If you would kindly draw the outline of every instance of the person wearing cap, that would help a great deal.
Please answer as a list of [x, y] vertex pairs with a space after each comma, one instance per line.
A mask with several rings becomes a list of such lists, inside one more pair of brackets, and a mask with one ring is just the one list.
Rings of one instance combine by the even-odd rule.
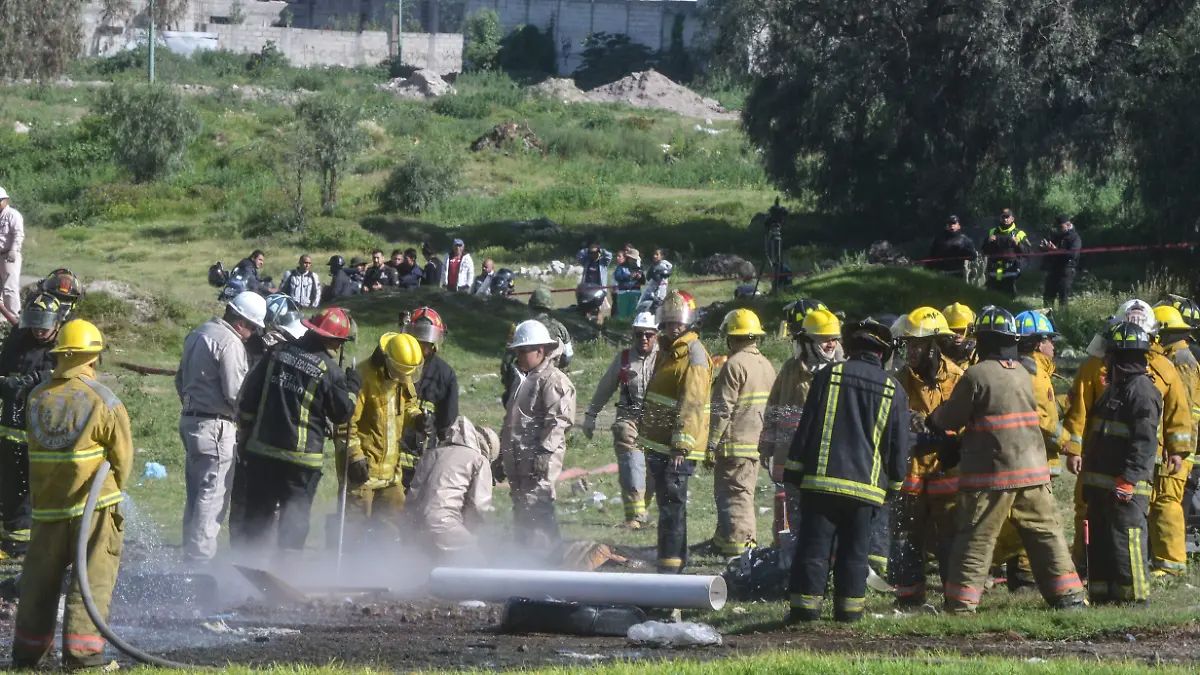
[[458, 417], [440, 442], [428, 451], [419, 464], [409, 492], [406, 513], [418, 536], [433, 556], [436, 564], [451, 564], [483, 566], [486, 562], [480, 550], [476, 533], [488, 513], [492, 512], [493, 478], [490, 465], [499, 455], [499, 438], [491, 428], [473, 425], [466, 417]]
[[1057, 300], [1064, 308], [1069, 301], [1069, 297], [1076, 275], [1082, 244], [1080, 236], [1067, 215], [1061, 214], [1056, 217], [1057, 230], [1049, 239], [1043, 240], [1039, 248], [1048, 254], [1044, 259], [1043, 266], [1046, 272], [1043, 303], [1046, 308], [1052, 307]]
[[314, 308], [320, 303], [321, 295], [321, 286], [319, 277], [312, 269], [312, 257], [307, 254], [300, 256], [296, 269], [285, 272], [280, 282], [279, 291], [292, 299], [302, 308]]
[[974, 244], [968, 236], [962, 231], [960, 219], [955, 214], [948, 217], [944, 230], [933, 240], [928, 257], [932, 260], [925, 264], [929, 269], [964, 279], [966, 275], [967, 264], [975, 259], [978, 253]]
[[401, 331], [416, 338], [421, 348], [424, 360], [416, 387], [416, 402], [421, 412], [403, 429], [401, 457], [403, 484], [407, 490], [410, 485], [417, 465], [424, 452], [446, 438], [459, 414], [459, 390], [456, 372], [438, 352], [446, 334], [446, 327], [440, 315], [430, 307], [423, 307], [414, 311]]
[[749, 309], [738, 309], [727, 313], [721, 325], [730, 354], [714, 381], [711, 396], [710, 430], [705, 463], [714, 469], [714, 492], [717, 509], [717, 525], [711, 540], [712, 547], [725, 557], [738, 556], [757, 545], [756, 518], [754, 496], [759, 470], [759, 447], [768, 397], [777, 375], [773, 365], [759, 350], [758, 343], [766, 333], [757, 315]]
[[330, 270], [330, 284], [325, 289], [323, 301], [327, 303], [337, 299], [360, 294], [362, 290], [361, 284], [355, 282], [350, 270], [345, 267], [345, 258], [340, 255], [332, 255], [327, 263]]
[[464, 240], [455, 238], [453, 242], [445, 264], [441, 267], [440, 274], [441, 286], [452, 292], [470, 292], [475, 275], [472, 258], [469, 253], [465, 252]]
[[1050, 476], [1031, 379], [1018, 360], [1016, 319], [1003, 308], [988, 306], [979, 313], [975, 326], [979, 362], [967, 369], [949, 397], [926, 418], [926, 426], [935, 436], [962, 430], [957, 444], [943, 443], [939, 456], [945, 467], [958, 466], [957, 529], [945, 591], [945, 610], [967, 614], [976, 612], [988, 579], [997, 539], [1006, 522], [1012, 521], [1027, 551], [1035, 580], [1045, 601], [1054, 609], [1075, 609], [1084, 607], [1084, 590], [1064, 538], [1062, 525], [1050, 486]]
[[638, 445], [646, 451], [647, 467], [653, 482], [658, 513], [657, 571], [661, 574], [680, 574], [687, 564], [687, 505], [688, 483], [698, 461], [703, 461], [708, 443], [713, 362], [694, 328], [699, 316], [692, 295], [675, 290], [666, 297], [656, 316], [659, 329], [659, 350], [653, 374], [647, 387], [639, 425]]
[[[14, 670], [40, 669], [53, 649], [59, 607], [63, 607], [62, 660], [66, 670], [102, 667], [106, 641], [88, 614], [77, 583], [69, 583], [64, 596], [64, 579], [76, 560], [76, 544], [81, 528], [88, 528], [86, 562], [90, 593], [100, 619], [107, 620], [118, 572], [126, 524], [119, 507], [134, 466], [134, 452], [129, 414], [119, 398], [96, 378], [96, 365], [104, 348], [104, 337], [94, 324], [78, 319], [63, 324], [52, 351], [56, 365], [48, 380], [37, 386], [28, 397], [29, 480], [33, 522], [28, 551], [21, 572], [18, 608], [14, 626], [11, 666]], [[103, 463], [109, 462], [110, 471], [99, 487], [95, 510], [89, 524], [81, 518], [93, 484]]]
[[543, 555], [558, 549], [560, 536], [555, 510], [556, 496], [555, 484], [563, 468], [567, 433], [574, 422], [576, 407], [576, 389], [569, 377], [554, 365], [564, 346], [536, 319], [518, 324], [507, 347], [514, 352], [519, 381], [508, 400], [500, 437], [500, 458], [510, 486], [517, 542]]
[[1093, 421], [1083, 442], [1084, 452], [1079, 480], [1082, 485], [1090, 537], [1086, 545], [1089, 564], [1088, 595], [1093, 604], [1147, 602], [1149, 595], [1145, 552], [1149, 549], [1147, 517], [1158, 452], [1158, 429], [1162, 419], [1163, 399], [1148, 374], [1147, 358], [1152, 338], [1137, 323], [1121, 322], [1109, 329], [1105, 360], [1111, 381], [1097, 402]]
[[764, 421], [764, 429], [760, 443], [760, 455], [772, 463], [772, 478], [776, 489], [773, 532], [774, 546], [790, 550], [794, 547], [794, 540], [799, 531], [799, 492], [784, 482], [784, 468], [811, 383], [817, 372], [831, 365], [845, 360], [842, 345], [842, 328], [840, 319], [826, 308], [819, 300], [802, 299], [785, 308], [788, 330], [792, 338], [793, 355], [783, 365], [769, 393]]
[[999, 225], [990, 229], [981, 247], [981, 252], [988, 257], [985, 272], [985, 286], [989, 289], [1015, 297], [1017, 292], [1016, 285], [1023, 269], [1023, 256], [1031, 252], [1030, 242], [1025, 232], [1016, 225], [1012, 211], [1006, 208], [1002, 211]]
[[[553, 309], [553, 298], [550, 290], [545, 287], [539, 287], [533, 291], [528, 302], [528, 307], [539, 312], [533, 318], [543, 324], [547, 329], [550, 335], [562, 345], [555, 364], [557, 368], [564, 371], [569, 367], [574, 355], [573, 342], [569, 331], [564, 324], [549, 314]], [[502, 403], [507, 404], [512, 389], [519, 380], [519, 375], [515, 362], [517, 356], [509, 349], [502, 359], [500, 375], [503, 388]], [[517, 326], [513, 326], [510, 336], [510, 343]]]
[[223, 316], [210, 319], [187, 336], [175, 378], [176, 391], [182, 406], [178, 428], [185, 453], [185, 503], [183, 517], [183, 559], [189, 565], [209, 562], [217, 552], [217, 537], [227, 512], [233, 479], [236, 432], [235, 422], [239, 394], [248, 370], [246, 341], [265, 326], [266, 300], [256, 292], [242, 291], [226, 305]]
[[849, 360], [821, 370], [814, 378], [787, 461], [784, 479], [802, 493], [800, 532], [791, 569], [789, 623], [816, 621], [820, 618], [831, 565], [833, 574], [835, 622], [857, 622], [865, 611], [868, 558], [876, 522], [888, 493], [900, 489], [909, 455], [909, 407], [903, 387], [882, 368], [893, 352], [893, 338], [887, 326], [869, 318], [849, 325], [844, 333]]
[[357, 256], [352, 257], [350, 265], [347, 272], [351, 280], [358, 288], [360, 293], [366, 292], [365, 278], [368, 264], [367, 259]]
[[51, 294], [41, 293], [31, 298], [21, 313], [18, 327], [7, 337], [0, 351], [0, 442], [0, 553], [11, 558], [19, 558], [25, 554], [30, 537], [31, 509], [29, 498], [29, 466], [26, 399], [33, 388], [48, 378], [54, 367], [54, 360], [51, 352], [62, 322], [62, 314], [59, 301]]
[[0, 300], [9, 311], [15, 315], [20, 312], [20, 281], [24, 235], [24, 223], [22, 214], [11, 206], [9, 194], [0, 186]]
[[351, 422], [363, 379], [354, 368], [341, 369], [334, 357], [351, 335], [352, 322], [346, 310], [332, 306], [303, 321], [308, 331], [296, 341], [279, 344], [246, 376], [239, 402], [238, 453], [244, 457], [247, 473], [245, 527], [248, 543], [264, 544], [278, 513], [277, 548], [282, 555], [299, 554], [307, 539], [312, 502], [320, 480], [327, 430]]
[[632, 327], [632, 346], [619, 351], [602, 377], [587, 409], [582, 430], [587, 439], [592, 439], [596, 426], [596, 419], [613, 395], [617, 392], [616, 417], [611, 428], [625, 517], [624, 526], [630, 529], [641, 529], [648, 521], [645, 454], [637, 444], [638, 427], [647, 387], [654, 372], [658, 354], [658, 328], [654, 315], [643, 313], [635, 317]]
[[339, 432], [335, 439], [335, 460], [339, 482], [339, 493], [346, 489], [345, 539], [352, 547], [398, 540], [405, 501], [404, 487], [401, 483], [401, 436], [405, 427], [421, 414], [416, 402], [415, 384], [423, 359], [420, 345], [413, 336], [399, 333], [384, 333], [370, 357], [356, 367], [362, 382], [348, 430]]

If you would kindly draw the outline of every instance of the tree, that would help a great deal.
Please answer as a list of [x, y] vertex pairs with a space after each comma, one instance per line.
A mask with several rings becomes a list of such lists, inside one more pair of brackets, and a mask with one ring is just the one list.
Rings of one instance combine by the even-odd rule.
[[44, 81], [58, 77], [65, 71], [70, 62], [81, 53], [83, 36], [80, 27], [80, 10], [83, 3], [78, 0], [28, 0], [0, 2], [0, 78], [29, 78]]
[[760, 76], [747, 100], [743, 121], [750, 138], [760, 148], [767, 172], [780, 188], [795, 195], [812, 190], [824, 207], [837, 211], [930, 218], [978, 204], [1003, 179], [1022, 189], [1069, 161], [1085, 167], [1097, 166], [1112, 154], [1114, 140], [1120, 137], [1121, 93], [1144, 36], [1179, 19], [1194, 0], [1155, 0], [1136, 4], [1107, 0], [1090, 3], [1046, 2], [1039, 0], [921, 0], [822, 2], [766, 1], [764, 48], [757, 66]]
[[497, 67], [501, 41], [502, 37], [499, 16], [494, 10], [482, 9], [466, 17], [464, 34], [466, 41], [464, 47], [464, 60], [472, 70], [491, 70]]
[[320, 176], [322, 209], [324, 216], [332, 215], [337, 202], [338, 174], [364, 146], [366, 135], [358, 125], [362, 118], [361, 106], [351, 103], [339, 96], [326, 95], [306, 99], [297, 106], [297, 117], [302, 123], [312, 139], [313, 162]]
[[177, 91], [167, 86], [139, 84], [135, 85], [114, 85], [100, 93], [95, 111], [101, 119], [99, 127], [107, 130], [111, 148], [116, 161], [128, 171], [136, 182], [147, 182], [163, 176], [182, 164], [187, 145], [200, 129], [200, 122]]

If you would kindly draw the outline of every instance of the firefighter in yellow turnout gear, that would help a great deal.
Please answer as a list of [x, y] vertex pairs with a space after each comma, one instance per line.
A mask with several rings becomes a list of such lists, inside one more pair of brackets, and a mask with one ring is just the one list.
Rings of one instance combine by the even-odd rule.
[[731, 353], [712, 386], [710, 429], [707, 461], [714, 464], [714, 491], [717, 509], [717, 527], [711, 542], [722, 555], [735, 556], [756, 545], [756, 525], [754, 496], [759, 470], [759, 444], [767, 401], [776, 373], [770, 361], [760, 353], [756, 341], [765, 334], [757, 314], [747, 309], [739, 309], [727, 313], [722, 326]]
[[[87, 555], [90, 590], [101, 616], [107, 617], [121, 556], [125, 523], [118, 507], [134, 461], [130, 424], [126, 409], [113, 392], [95, 380], [95, 364], [103, 347], [102, 334], [92, 323], [74, 319], [63, 326], [53, 351], [57, 363], [50, 380], [38, 386], [29, 396], [28, 431], [33, 522], [30, 543], [20, 582], [20, 597], [13, 640], [12, 667], [29, 668], [40, 666], [53, 647], [57, 611], [64, 573], [76, 560], [76, 539], [91, 482], [101, 464], [107, 460], [113, 468], [103, 484], [90, 530]], [[77, 584], [72, 583], [67, 591], [63, 631], [63, 663], [69, 668], [101, 666], [105, 641], [85, 611]]]
[[336, 459], [340, 483], [348, 480], [346, 523], [348, 540], [361, 544], [368, 536], [368, 531], [380, 531], [382, 540], [398, 540], [405, 497], [402, 476], [400, 440], [406, 425], [421, 415], [414, 385], [424, 358], [419, 342], [410, 334], [386, 333], [380, 338], [378, 346], [369, 359], [357, 367], [363, 382], [349, 426], [349, 443], [347, 448], [345, 426], [338, 434]]
[[[1161, 351], [1152, 349], [1149, 356], [1149, 375], [1163, 398], [1163, 419], [1160, 428], [1160, 444], [1155, 484], [1160, 476], [1168, 478], [1180, 473], [1194, 449], [1195, 441], [1192, 409], [1185, 386], [1172, 362]], [[1089, 411], [1105, 390], [1107, 373], [1104, 363], [1105, 337], [1097, 334], [1088, 348], [1089, 357], [1078, 371], [1069, 396], [1069, 408], [1063, 424], [1070, 438], [1064, 453], [1067, 457], [1067, 467], [1077, 474], [1081, 465], [1082, 439], [1090, 424]], [[1186, 569], [1185, 536], [1181, 511], [1177, 521], [1171, 521], [1171, 500], [1160, 497], [1157, 491], [1150, 503], [1149, 520], [1150, 559], [1155, 575], [1182, 574]], [[1158, 323], [1150, 306], [1141, 300], [1131, 300], [1119, 307], [1114, 320], [1135, 322], [1149, 334], [1157, 335]], [[1075, 497], [1075, 538], [1072, 549], [1077, 567], [1085, 565], [1083, 533], [1086, 507], [1083, 501], [1082, 484], [1077, 482]]]
[[948, 571], [949, 558], [955, 535], [954, 504], [957, 494], [958, 470], [944, 469], [938, 457], [940, 441], [925, 430], [925, 418], [949, 398], [964, 371], [943, 352], [953, 341], [951, 330], [943, 314], [932, 307], [921, 307], [902, 318], [893, 328], [893, 335], [907, 344], [908, 363], [896, 375], [907, 396], [914, 441], [901, 491], [892, 505], [893, 539], [888, 567], [899, 607], [918, 607], [926, 603], [926, 555], [929, 548], [935, 554], [943, 581]]
[[942, 311], [953, 334], [953, 343], [946, 351], [946, 355], [950, 358], [961, 368], [965, 370], [969, 365], [975, 349], [975, 340], [971, 333], [976, 317], [975, 312], [969, 307], [960, 303], [955, 303], [946, 307]]

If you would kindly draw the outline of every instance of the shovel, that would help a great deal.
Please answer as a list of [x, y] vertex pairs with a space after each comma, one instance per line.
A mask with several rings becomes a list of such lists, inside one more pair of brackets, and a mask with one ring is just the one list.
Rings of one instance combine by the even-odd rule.
[[234, 567], [261, 593], [268, 602], [277, 603], [292, 603], [308, 601], [308, 596], [270, 572], [263, 570], [236, 565]]

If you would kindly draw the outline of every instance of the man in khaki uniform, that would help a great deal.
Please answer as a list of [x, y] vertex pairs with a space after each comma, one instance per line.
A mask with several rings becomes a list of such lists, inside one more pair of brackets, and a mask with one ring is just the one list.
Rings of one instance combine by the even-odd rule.
[[21, 308], [20, 283], [22, 264], [22, 253], [25, 234], [23, 217], [21, 213], [11, 206], [8, 193], [0, 186], [0, 302], [14, 315], [19, 314]]
[[[117, 507], [133, 466], [133, 452], [130, 424], [126, 409], [113, 392], [95, 380], [95, 364], [104, 345], [100, 331], [88, 321], [76, 320], [64, 324], [52, 353], [56, 355], [56, 366], [50, 380], [38, 386], [29, 396], [28, 429], [33, 528], [20, 583], [20, 598], [13, 638], [12, 667], [33, 668], [40, 666], [53, 647], [57, 611], [64, 575], [76, 558], [76, 539], [93, 477], [104, 461], [111, 463], [111, 472], [105, 480], [90, 527], [87, 556], [90, 591], [101, 616], [107, 618], [119, 566], [124, 532], [123, 518]], [[102, 666], [105, 642], [85, 610], [77, 584], [72, 582], [67, 591], [63, 631], [63, 663], [68, 669]]]
[[714, 463], [714, 491], [717, 509], [717, 527], [712, 539], [713, 547], [724, 556], [736, 556], [755, 546], [757, 537], [754, 496], [759, 470], [759, 447], [767, 401], [776, 373], [770, 361], [760, 353], [756, 342], [765, 334], [758, 316], [748, 309], [738, 309], [727, 314], [722, 324], [730, 354], [712, 387], [710, 430], [706, 463]]
[[647, 386], [653, 374], [658, 353], [658, 332], [656, 320], [651, 313], [641, 313], [635, 319], [633, 325], [633, 346], [619, 352], [600, 381], [586, 413], [583, 428], [584, 435], [590, 439], [594, 433], [597, 415], [619, 389], [616, 419], [611, 428], [618, 465], [620, 483], [625, 512], [625, 526], [631, 529], [639, 529], [648, 521], [645, 455], [637, 444], [638, 426]]
[[539, 553], [548, 554], [560, 544], [560, 536], [555, 512], [556, 498], [555, 483], [562, 470], [566, 448], [566, 435], [574, 421], [576, 409], [576, 390], [568, 376], [555, 366], [563, 347], [537, 319], [518, 324], [508, 347], [514, 351], [518, 379], [508, 400], [500, 441], [502, 465], [510, 484], [517, 543], [532, 547]]
[[481, 564], [485, 562], [478, 546], [475, 531], [483, 521], [484, 514], [491, 511], [493, 479], [490, 466], [499, 454], [499, 440], [495, 432], [485, 427], [475, 427], [466, 417], [458, 417], [443, 442], [423, 455], [410, 486], [406, 511], [421, 536], [436, 558], [462, 564]]
[[1011, 518], [1030, 557], [1033, 573], [1045, 600], [1054, 608], [1083, 607], [1083, 586], [1072, 563], [1049, 484], [1050, 476], [1030, 377], [1018, 361], [1016, 321], [1011, 314], [1001, 308], [987, 307], [980, 313], [975, 326], [979, 362], [966, 371], [949, 398], [927, 418], [932, 428], [943, 431], [965, 428], [962, 434], [956, 535], [945, 592], [947, 611], [973, 613], [980, 601], [989, 573], [997, 538], [1005, 522]]

